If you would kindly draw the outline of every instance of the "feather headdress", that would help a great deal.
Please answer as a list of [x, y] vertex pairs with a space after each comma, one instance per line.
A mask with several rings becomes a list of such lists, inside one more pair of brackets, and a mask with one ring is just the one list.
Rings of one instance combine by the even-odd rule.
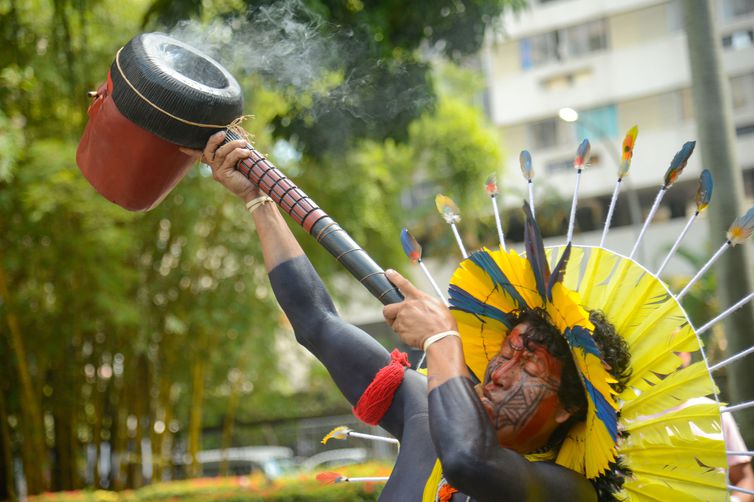
[[[723, 245], [680, 292], [673, 294], [659, 275], [696, 217], [710, 202], [713, 181], [708, 171], [702, 171], [695, 200], [697, 208], [656, 274], [649, 271], [633, 257], [663, 194], [678, 178], [693, 151], [695, 142], [687, 142], [671, 161], [662, 186], [630, 254], [625, 256], [604, 248], [610, 217], [609, 213], [599, 246], [571, 245], [570, 226], [566, 245], [545, 248], [534, 217], [533, 194], [529, 176], [529, 204], [525, 204], [524, 252], [484, 249], [468, 254], [459, 242], [464, 259], [451, 278], [449, 288], [449, 304], [462, 339], [466, 365], [482, 381], [489, 363], [498, 353], [520, 310], [543, 309], [569, 347], [587, 399], [586, 419], [571, 426], [556, 453], [555, 462], [584, 475], [593, 482], [600, 497], [621, 500], [723, 500], [727, 490], [740, 490], [727, 484], [725, 447], [722, 435], [721, 412], [754, 407], [754, 401], [728, 406], [722, 404], [711, 373], [754, 352], [753, 346], [710, 367], [698, 335], [754, 298], [754, 291], [696, 330], [679, 302], [685, 293], [727, 248], [746, 242], [754, 232], [754, 208], [733, 222]], [[623, 340], [630, 354], [630, 366], [617, 383], [600, 353], [602, 335], [590, 321], [592, 311], [600, 311]], [[638, 128], [633, 127], [624, 140], [624, 155], [610, 208], [615, 204], [621, 179], [629, 167]], [[685, 367], [679, 354], [697, 352], [703, 360]], [[526, 177], [532, 159], [526, 150], [521, 155], [522, 169]], [[577, 158], [586, 159], [589, 152], [582, 143]], [[543, 460], [526, 456], [531, 461]]]
[[505, 252], [486, 249], [473, 253], [456, 271], [450, 282], [450, 304], [459, 326], [467, 363], [478, 378], [482, 378], [488, 363], [498, 352], [511, 325], [509, 319], [511, 311], [540, 308], [547, 312], [554, 325], [567, 341], [587, 397], [587, 417], [583, 428], [568, 435], [560, 450], [560, 463], [591, 478], [599, 476], [616, 457], [615, 445], [618, 439], [617, 420], [617, 406], [611, 386], [615, 381], [608, 372], [602, 360], [600, 351], [592, 337], [593, 326], [578, 294], [562, 285], [571, 250], [570, 244], [566, 246], [556, 266], [551, 272], [540, 233], [527, 203], [523, 205], [526, 213], [525, 238], [526, 257], [521, 256], [514, 251]]

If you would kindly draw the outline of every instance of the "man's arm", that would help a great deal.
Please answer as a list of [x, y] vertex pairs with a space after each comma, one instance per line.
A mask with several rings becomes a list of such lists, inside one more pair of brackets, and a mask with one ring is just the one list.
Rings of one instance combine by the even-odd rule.
[[480, 501], [517, 500], [571, 500], [588, 501], [597, 499], [594, 488], [584, 477], [563, 467], [547, 462], [531, 462], [515, 451], [499, 446], [494, 428], [486, 415], [469, 379], [462, 377], [455, 377], [436, 387], [429, 395], [430, 425], [431, 434], [447, 480], [454, 487]]
[[[252, 214], [260, 241], [265, 264], [276, 297], [294, 329], [297, 340], [323, 363], [344, 395], [352, 404], [356, 403], [377, 372], [391, 360], [388, 351], [366, 333], [340, 319], [327, 291], [274, 203], [265, 203], [258, 206]], [[256, 186], [234, 168], [237, 163], [248, 156], [250, 151], [245, 148], [245, 141], [236, 141], [223, 145], [224, 133], [218, 133], [211, 138], [203, 152], [186, 151], [203, 158], [212, 168], [214, 178], [246, 203], [256, 199], [262, 195]], [[383, 426], [397, 437], [402, 433], [403, 404], [409, 400], [399, 392], [392, 407], [383, 421]]]
[[[426, 352], [429, 383], [429, 414], [431, 435], [446, 478], [452, 486], [480, 501], [517, 500], [543, 500], [552, 499], [588, 501], [597, 498], [594, 488], [585, 478], [570, 470], [547, 462], [530, 462], [517, 452], [500, 447], [495, 430], [476, 394], [465, 363], [460, 337], [450, 335], [430, 344]], [[387, 271], [388, 279], [400, 288], [405, 297], [404, 302], [384, 307], [383, 312], [388, 323], [408, 345], [421, 348], [429, 337], [437, 333], [458, 330], [455, 321], [448, 309], [441, 303], [415, 288], [410, 282], [394, 271]]]

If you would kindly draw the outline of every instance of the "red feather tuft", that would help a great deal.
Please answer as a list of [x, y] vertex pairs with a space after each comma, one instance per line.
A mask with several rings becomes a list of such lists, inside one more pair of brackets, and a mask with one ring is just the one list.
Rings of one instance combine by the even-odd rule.
[[323, 472], [316, 475], [316, 480], [322, 484], [325, 485], [333, 484], [338, 482], [344, 477], [340, 474], [332, 471]]

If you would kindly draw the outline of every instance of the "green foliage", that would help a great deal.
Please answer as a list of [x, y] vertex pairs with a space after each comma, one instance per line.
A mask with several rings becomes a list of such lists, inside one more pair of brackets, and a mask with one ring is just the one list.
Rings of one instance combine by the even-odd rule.
[[[505, 8], [524, 6], [524, 0], [424, 0], [412, 2], [410, 10], [399, 0], [365, 3], [361, 1], [309, 0], [301, 1], [245, 0], [246, 16], [252, 22], [248, 25], [241, 25], [241, 29], [264, 33], [264, 37], [257, 37], [255, 51], [265, 52], [264, 44], [283, 34], [299, 38], [300, 51], [311, 51], [323, 76], [309, 86], [278, 81], [277, 85], [291, 106], [272, 121], [276, 135], [296, 142], [303, 151], [317, 158], [354, 147], [364, 139], [380, 141], [387, 138], [403, 141], [407, 138], [409, 125], [418, 117], [431, 111], [437, 103], [431, 67], [419, 51], [431, 51], [457, 61], [476, 52], [483, 42], [485, 30], [493, 26]], [[206, 2], [198, 0], [183, 0], [179, 3], [156, 0], [146, 15], [145, 23], [168, 28], [190, 13], [204, 11]], [[235, 17], [239, 10], [235, 1], [224, 10], [212, 7], [213, 14], [222, 17]], [[262, 72], [269, 72], [272, 81], [279, 48], [274, 48]], [[311, 49], [323, 43], [322, 52]]]
[[[130, 213], [104, 200], [85, 180], [76, 166], [76, 147], [87, 118], [87, 93], [103, 81], [117, 49], [139, 32], [142, 22], [197, 13], [197, 23], [223, 20], [246, 5], [240, 0], [213, 3], [94, 0], [0, 2], [0, 199], [0, 274], [8, 280], [8, 293], [0, 299], [0, 377], [13, 384], [0, 387], [7, 404], [14, 456], [24, 451], [28, 405], [17, 382], [27, 376], [45, 419], [39, 426], [54, 459], [49, 475], [52, 490], [80, 488], [86, 449], [107, 442], [124, 461], [111, 480], [115, 489], [140, 486], [139, 442], [151, 441], [156, 467], [170, 465], [172, 449], [185, 440], [193, 405], [207, 428], [217, 429], [226, 421], [245, 423], [344, 412], [349, 408], [321, 366], [313, 364], [305, 391], [292, 387], [282, 360], [280, 338], [292, 336], [272, 297], [251, 222], [242, 205], [196, 166], [161, 204], [147, 213]], [[479, 44], [479, 31], [502, 6], [501, 1], [454, 3], [446, 15], [444, 6], [425, 2], [417, 7], [423, 22], [413, 25], [415, 13], [387, 4], [368, 8], [360, 3], [308, 2], [323, 30], [335, 23], [352, 32], [358, 51], [321, 74], [306, 92], [272, 83], [262, 74], [239, 72], [248, 110], [256, 116], [246, 124], [260, 150], [267, 153], [379, 263], [398, 268], [406, 264], [397, 237], [404, 224], [435, 229], [434, 192], [445, 191], [472, 213], [486, 211], [470, 204], [488, 174], [498, 169], [501, 157], [493, 134], [474, 105], [481, 89], [478, 76], [454, 66], [437, 67], [437, 72], [415, 51], [421, 43], [441, 44], [447, 54], [465, 54]], [[339, 264], [297, 226], [294, 230], [327, 282], [343, 272]], [[411, 207], [402, 204], [418, 181], [437, 190]], [[375, 499], [356, 485], [342, 485], [343, 500]], [[281, 500], [305, 500], [293, 489], [269, 496]], [[10, 342], [11, 325], [19, 331], [23, 351]], [[346, 93], [344, 85], [368, 78], [358, 92]], [[410, 88], [407, 107], [401, 109], [395, 96]], [[111, 492], [86, 492], [91, 501], [116, 496]], [[454, 35], [472, 20], [475, 27], [468, 36]], [[238, 410], [230, 411], [230, 396], [240, 395]], [[197, 366], [205, 369], [200, 382], [191, 379]], [[308, 486], [309, 500], [317, 499], [319, 487]], [[312, 360], [294, 356], [292, 364], [310, 365]], [[394, 108], [388, 121], [382, 112], [389, 104]], [[32, 494], [49, 487], [29, 485]], [[349, 114], [358, 106], [365, 114]]]

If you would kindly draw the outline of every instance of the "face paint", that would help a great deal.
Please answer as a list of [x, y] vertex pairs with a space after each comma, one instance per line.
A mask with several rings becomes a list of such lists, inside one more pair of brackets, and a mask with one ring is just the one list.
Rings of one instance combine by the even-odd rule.
[[525, 344], [522, 336], [530, 326], [524, 323], [518, 325], [509, 333], [499, 353], [488, 364], [484, 381], [482, 403], [497, 432], [499, 442], [502, 446], [514, 449], [541, 433], [546, 423], [551, 420], [560, 404], [557, 395], [560, 384], [562, 366], [559, 360], [553, 356], [541, 345], [534, 343]]

